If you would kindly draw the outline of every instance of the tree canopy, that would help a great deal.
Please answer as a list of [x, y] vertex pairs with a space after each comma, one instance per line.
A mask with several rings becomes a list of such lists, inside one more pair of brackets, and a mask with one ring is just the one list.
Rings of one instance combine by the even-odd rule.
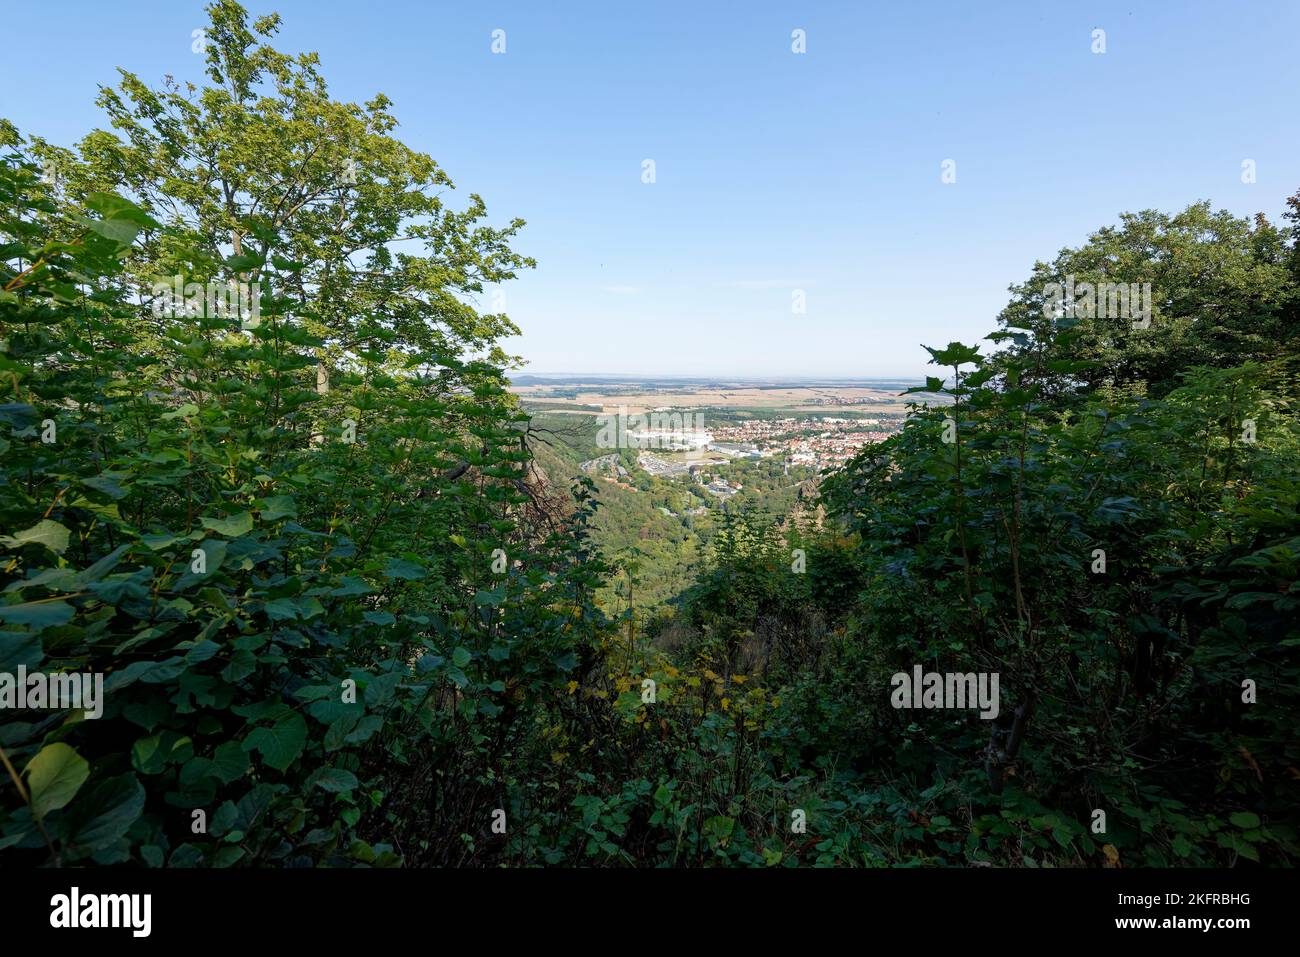
[[[987, 343], [928, 347], [937, 374], [914, 389], [903, 428], [822, 481], [816, 504], [785, 496], [721, 517], [707, 540], [638, 544], [662, 513], [647, 502], [626, 510], [636, 528], [604, 526], [591, 479], [575, 479], [509, 390], [511, 319], [479, 310], [476, 298], [535, 264], [516, 250], [523, 222], [493, 226], [482, 198], [450, 203], [451, 180], [432, 158], [403, 145], [383, 94], [360, 106], [331, 99], [314, 54], [284, 55], [269, 44], [280, 22], [217, 0], [206, 35], [207, 86], [148, 86], [129, 71], [98, 96], [110, 124], [64, 149], [0, 122], [0, 816], [0, 856], [13, 863], [158, 867], [507, 865], [968, 866], [1294, 865], [1300, 627], [1300, 191], [1281, 226], [1209, 209], [1127, 214], [1016, 283]], [[1000, 677], [999, 714], [901, 709], [890, 698], [891, 677], [917, 670]], [[1127, 310], [1056, 310], [1052, 289], [1127, 288]], [[694, 581], [646, 584], [662, 555], [701, 549]]]

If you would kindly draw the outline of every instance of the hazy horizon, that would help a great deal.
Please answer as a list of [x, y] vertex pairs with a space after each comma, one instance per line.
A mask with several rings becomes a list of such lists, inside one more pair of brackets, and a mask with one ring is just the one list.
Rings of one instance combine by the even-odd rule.
[[723, 372], [698, 374], [593, 372], [559, 372], [553, 373], [523, 372], [517, 375], [510, 375], [511, 382], [517, 382], [530, 378], [550, 381], [567, 380], [578, 382], [593, 382], [602, 380], [647, 382], [660, 381], [685, 382], [702, 382], [725, 381], [773, 383], [800, 382], [835, 383], [857, 382], [862, 383], [887, 383], [924, 381], [925, 375], [855, 376], [781, 374], [761, 375], [732, 374]]

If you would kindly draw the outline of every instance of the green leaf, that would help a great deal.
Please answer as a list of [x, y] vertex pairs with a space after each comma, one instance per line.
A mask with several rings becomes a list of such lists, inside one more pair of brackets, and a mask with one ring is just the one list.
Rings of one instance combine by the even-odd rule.
[[238, 255], [233, 255], [226, 258], [225, 262], [227, 267], [233, 271], [240, 272], [245, 272], [257, 268], [264, 264], [264, 260], [262, 257], [252, 253], [243, 253]]
[[256, 671], [257, 659], [251, 651], [242, 648], [234, 651], [231, 655], [228, 664], [221, 670], [221, 676], [228, 683], [236, 683]]
[[208, 823], [208, 832], [215, 837], [221, 837], [229, 833], [236, 823], [238, 816], [238, 810], [233, 802], [227, 800], [220, 805]]
[[89, 584], [99, 581], [105, 575], [112, 571], [131, 547], [129, 543], [117, 547], [114, 551], [105, 556], [77, 574], [77, 587], [83, 588]]
[[1259, 827], [1261, 820], [1257, 814], [1250, 812], [1236, 812], [1230, 815], [1229, 819], [1232, 824], [1243, 829], [1251, 829]]
[[184, 403], [175, 409], [166, 413], [163, 413], [159, 418], [165, 421], [197, 415], [200, 411], [198, 406], [192, 403]]
[[245, 512], [223, 518], [203, 517], [200, 520], [203, 526], [217, 533], [232, 538], [247, 534], [253, 530], [253, 517], [251, 513]]
[[113, 478], [105, 475], [80, 480], [83, 485], [116, 501], [124, 497], [126, 492]]
[[297, 517], [296, 501], [292, 495], [268, 496], [261, 500], [259, 511], [263, 520], [270, 521], [288, 517], [293, 518]]
[[38, 421], [39, 415], [34, 407], [25, 403], [5, 403], [0, 405], [0, 421], [19, 431], [29, 428]]
[[31, 671], [37, 669], [44, 658], [43, 644], [40, 636], [34, 633], [21, 633], [5, 632], [0, 634], [0, 672], [14, 673], [21, 665]]
[[68, 547], [70, 535], [69, 530], [57, 522], [45, 519], [33, 526], [4, 539], [5, 543], [15, 547], [33, 543], [41, 544], [56, 554], [62, 554]]
[[383, 727], [383, 719], [377, 715], [364, 715], [354, 728], [345, 738], [345, 742], [349, 744], [356, 744], [363, 743]]
[[248, 751], [258, 751], [267, 765], [280, 771], [285, 771], [301, 753], [306, 742], [307, 726], [305, 719], [295, 711], [283, 717], [271, 727], [259, 727], [253, 730], [243, 742], [243, 750]]
[[352, 772], [342, 769], [328, 768], [321, 771], [316, 778], [315, 785], [326, 791], [333, 793], [340, 793], [353, 790], [358, 787], [358, 780]]
[[119, 606], [130, 600], [144, 600], [148, 595], [145, 577], [151, 570], [145, 569], [135, 574], [126, 573], [113, 575], [104, 580], [87, 582], [85, 588], [106, 604]]
[[141, 225], [126, 219], [93, 219], [81, 216], [74, 216], [73, 218], [97, 234], [120, 245], [127, 245], [131, 243], [139, 231]]
[[978, 347], [968, 346], [958, 342], [950, 342], [946, 348], [938, 350], [926, 346], [922, 346], [932, 355], [932, 363], [947, 366], [956, 366], [973, 362], [977, 363], [981, 361]]
[[403, 672], [396, 671], [379, 675], [370, 679], [366, 684], [365, 693], [365, 701], [368, 707], [375, 707], [386, 703], [391, 697], [404, 676]]
[[225, 784], [229, 784], [245, 775], [251, 766], [249, 757], [239, 742], [231, 740], [219, 745], [213, 753], [211, 766], [208, 773]]
[[356, 725], [360, 714], [355, 710], [349, 710], [332, 721], [326, 731], [323, 741], [324, 748], [328, 751], [335, 751], [344, 746], [347, 736]]
[[201, 639], [186, 651], [184, 658], [187, 665], [195, 665], [200, 664], [212, 658], [220, 649], [220, 645], [208, 639]]
[[227, 846], [221, 848], [213, 857], [211, 863], [213, 868], [227, 868], [232, 866], [236, 863], [244, 856], [246, 852], [244, 848], [236, 846]]
[[98, 213], [106, 219], [120, 219], [155, 228], [160, 228], [160, 224], [134, 203], [118, 195], [96, 191], [86, 195], [85, 203], [88, 208]]
[[375, 590], [362, 580], [349, 576], [340, 576], [340, 586], [330, 592], [330, 596], [341, 597], [368, 594]]
[[296, 620], [298, 613], [297, 604], [290, 598], [278, 598], [266, 603], [264, 610], [267, 616], [274, 621]]
[[463, 668], [471, 662], [472, 655], [466, 648], [457, 646], [454, 650], [452, 656], [453, 664], [458, 668]]
[[156, 845], [144, 845], [140, 849], [141, 858], [148, 867], [155, 868], [159, 868], [163, 866], [164, 858], [162, 848]]
[[49, 812], [66, 806], [73, 798], [89, 775], [89, 764], [69, 745], [59, 742], [44, 747], [28, 764], [25, 770], [34, 814], [40, 820]]
[[0, 606], [0, 620], [9, 624], [26, 625], [41, 629], [61, 626], [68, 623], [75, 616], [75, 608], [66, 602], [46, 600], [13, 605]]
[[413, 562], [401, 559], [393, 558], [387, 564], [383, 572], [384, 576], [389, 578], [409, 580], [418, 580], [427, 577], [427, 572], [421, 566]]
[[165, 756], [161, 747], [163, 738], [161, 733], [138, 739], [132, 747], [132, 765], [139, 772], [148, 775], [161, 773], [166, 767]]
[[73, 809], [77, 814], [71, 828], [68, 844], [83, 852], [95, 851], [111, 845], [123, 836], [143, 812], [145, 801], [145, 790], [135, 775], [128, 773], [105, 781], [81, 797]]
[[265, 610], [268, 617], [275, 621], [282, 621], [300, 619], [306, 620], [323, 613], [324, 609], [318, 600], [311, 597], [305, 598], [278, 598], [266, 603]]

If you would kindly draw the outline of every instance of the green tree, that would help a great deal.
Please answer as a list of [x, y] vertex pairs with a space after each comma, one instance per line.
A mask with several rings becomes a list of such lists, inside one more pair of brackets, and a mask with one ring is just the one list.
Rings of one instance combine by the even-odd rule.
[[[1091, 390], [1103, 385], [1161, 395], [1178, 386], [1181, 371], [1192, 366], [1226, 367], [1247, 360], [1266, 360], [1294, 352], [1300, 332], [1295, 313], [1294, 282], [1288, 270], [1289, 253], [1284, 234], [1261, 216], [1252, 223], [1201, 202], [1173, 216], [1153, 210], [1122, 214], [1119, 226], [1107, 226], [1092, 234], [1083, 246], [1063, 250], [1050, 262], [1036, 262], [1029, 280], [1011, 287], [1012, 299], [997, 319], [1010, 354], [1020, 359], [1043, 351], [1046, 361], [1085, 361], [1092, 365], [1075, 368], [1054, 387], [1055, 392], [1075, 386]], [[1151, 296], [1150, 324], [1127, 315], [1083, 316], [1052, 318], [1051, 286], [1082, 283], [1150, 284]]]
[[[104, 677], [103, 715], [87, 719], [76, 706], [4, 711], [0, 747], [8, 783], [0, 803], [0, 852], [32, 862], [192, 866], [278, 863], [393, 864], [402, 860], [451, 862], [504, 850], [459, 838], [488, 833], [492, 808], [514, 805], [539, 748], [526, 746], [572, 675], [597, 671], [607, 622], [593, 598], [606, 570], [589, 543], [590, 493], [577, 490], [575, 519], [553, 534], [537, 514], [521, 417], [507, 391], [496, 337], [513, 329], [504, 317], [481, 315], [464, 299], [527, 263], [505, 246], [515, 230], [484, 227], [477, 198], [466, 213], [447, 212], [428, 190], [446, 182], [431, 161], [393, 141], [382, 97], [365, 110], [329, 101], [312, 55], [290, 59], [253, 40], [274, 30], [274, 17], [248, 27], [241, 7], [213, 4], [208, 89], [150, 92], [130, 76], [102, 101], [125, 140], [97, 131], [74, 153], [24, 143], [10, 124], [0, 125], [0, 330], [0, 670]], [[260, 320], [206, 302], [162, 302], [153, 281], [175, 275], [202, 288], [210, 280], [260, 284]], [[357, 185], [340, 182], [340, 162], [357, 157]], [[56, 159], [58, 182], [43, 182], [38, 160]], [[413, 240], [423, 253], [391, 248]]]

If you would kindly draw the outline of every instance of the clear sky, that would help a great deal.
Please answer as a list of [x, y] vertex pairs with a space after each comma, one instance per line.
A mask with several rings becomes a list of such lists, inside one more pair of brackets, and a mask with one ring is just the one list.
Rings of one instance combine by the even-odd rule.
[[[483, 194], [495, 221], [528, 220], [518, 244], [539, 266], [506, 289], [506, 309], [525, 334], [506, 345], [539, 373], [894, 376], [924, 371], [922, 344], [972, 341], [991, 331], [1010, 282], [1128, 209], [1177, 210], [1200, 198], [1238, 214], [1277, 216], [1300, 183], [1300, 2], [1140, 0], [1125, 2], [675, 2], [247, 0], [251, 13], [280, 12], [285, 22], [275, 44], [285, 51], [317, 50], [335, 97], [359, 102], [380, 91], [392, 98], [403, 141], [436, 157], [462, 191]], [[30, 41], [9, 38], [0, 61], [0, 113], [28, 132], [67, 146], [104, 119], [93, 105], [96, 83], [114, 83], [119, 64], [156, 84], [164, 74], [199, 81], [202, 59], [191, 51], [191, 30], [205, 23], [198, 1], [60, 0], [33, 8], [4, 0], [6, 24], [37, 16], [46, 24]], [[1242, 160], [1256, 160], [1257, 183], [1241, 183]], [[805, 54], [791, 52], [794, 29], [806, 30]], [[940, 182], [945, 159], [956, 162], [956, 183]], [[644, 159], [655, 160], [656, 183], [641, 182]], [[506, 53], [491, 53], [495, 29], [505, 30]], [[805, 290], [806, 313], [792, 312], [794, 289]], [[1106, 53], [1091, 52], [1097, 28], [1105, 30]]]

